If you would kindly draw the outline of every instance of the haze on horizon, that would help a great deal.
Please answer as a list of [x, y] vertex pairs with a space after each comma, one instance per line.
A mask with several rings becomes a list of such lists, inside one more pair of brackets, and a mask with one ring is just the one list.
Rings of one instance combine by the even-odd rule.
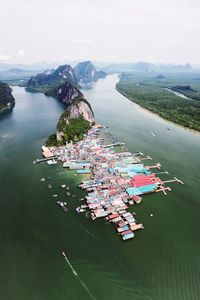
[[114, 62], [125, 62], [148, 61], [156, 63], [188, 63], [200, 65], [199, 55], [200, 51], [200, 24], [199, 20], [200, 10], [200, 0], [165, 0], [50, 0], [14, 0], [8, 0], [1, 3], [0, 18], [1, 22], [0, 31], [0, 63], [23, 63], [27, 64], [39, 62], [46, 62], [50, 63], [89, 59], [93, 61]]

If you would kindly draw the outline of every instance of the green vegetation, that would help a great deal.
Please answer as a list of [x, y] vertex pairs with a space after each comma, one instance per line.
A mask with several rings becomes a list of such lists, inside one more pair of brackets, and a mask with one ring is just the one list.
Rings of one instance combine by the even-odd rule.
[[63, 140], [59, 143], [64, 144], [67, 142], [77, 142], [83, 139], [85, 134], [87, 133], [90, 128], [90, 123], [82, 117], [80, 117], [77, 119], [70, 119], [67, 124], [64, 116], [65, 112], [61, 117], [58, 123], [57, 127], [58, 131], [59, 131], [63, 133]]
[[[122, 74], [119, 82], [116, 86], [118, 91], [131, 100], [143, 107], [157, 114], [166, 119], [195, 130], [200, 131], [200, 78], [199, 74], [184, 74], [179, 75], [173, 74], [168, 74], [161, 80], [157, 80], [155, 74], [150, 74], [140, 73], [138, 74]], [[171, 92], [164, 89], [166, 88], [173, 89], [174, 85], [177, 91], [177, 86], [179, 86], [179, 91], [184, 90], [184, 94], [189, 97], [196, 100], [185, 99], [175, 95]], [[188, 86], [189, 84], [191, 88], [186, 88], [183, 86]]]
[[15, 100], [12, 94], [12, 90], [7, 83], [0, 82], [0, 110], [4, 110], [9, 109], [12, 107], [14, 107], [15, 101]]
[[90, 128], [90, 123], [82, 117], [80, 117], [77, 119], [71, 119], [67, 125], [65, 120], [62, 115], [57, 126], [58, 131], [63, 133], [63, 136], [61, 141], [57, 140], [56, 134], [53, 134], [49, 136], [46, 142], [46, 146], [48, 147], [55, 146], [60, 146], [65, 145], [66, 142], [77, 142], [83, 139], [85, 134], [87, 133]]
[[42, 86], [31, 87], [27, 87], [26, 85], [26, 89], [28, 92], [37, 93], [48, 93], [49, 89], [50, 90], [52, 89], [47, 85], [40, 85]]
[[25, 87], [25, 86], [27, 82], [27, 80], [25, 79], [19, 79], [21, 80], [13, 79], [6, 79], [3, 81], [9, 84], [9, 85], [14, 86]]
[[0, 103], [0, 110], [6, 109], [5, 108], [6, 106]]
[[46, 142], [46, 146], [49, 147], [54, 146], [58, 146], [57, 137], [56, 139], [56, 134], [52, 134], [54, 135], [50, 135], [47, 140]]

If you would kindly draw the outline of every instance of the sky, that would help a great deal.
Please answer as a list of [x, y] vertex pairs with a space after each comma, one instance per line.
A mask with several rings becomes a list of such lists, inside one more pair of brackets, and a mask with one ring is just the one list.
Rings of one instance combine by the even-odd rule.
[[27, 64], [39, 62], [53, 63], [77, 60], [90, 60], [98, 62], [128, 62], [147, 61], [155, 63], [188, 63], [200, 65], [200, 0], [5, 0], [0, 0], [0, 63], [23, 63]]

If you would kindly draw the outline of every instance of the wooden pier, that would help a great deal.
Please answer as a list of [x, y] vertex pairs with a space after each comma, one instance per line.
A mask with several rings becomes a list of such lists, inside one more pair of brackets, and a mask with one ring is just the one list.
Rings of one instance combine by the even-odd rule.
[[33, 160], [34, 165], [36, 163], [44, 162], [49, 160], [58, 159], [58, 156], [53, 156], [48, 158], [36, 159], [34, 162]]
[[153, 159], [149, 156], [145, 157], [139, 159], [141, 160], [151, 160]]
[[120, 143], [116, 143], [105, 145], [100, 146], [103, 148], [107, 148], [117, 146], [122, 146], [126, 144], [124, 143], [118, 142]]
[[183, 182], [175, 177], [174, 178], [174, 179], [166, 181], [161, 182], [164, 184], [167, 183], [177, 182], [181, 184], [185, 184]]

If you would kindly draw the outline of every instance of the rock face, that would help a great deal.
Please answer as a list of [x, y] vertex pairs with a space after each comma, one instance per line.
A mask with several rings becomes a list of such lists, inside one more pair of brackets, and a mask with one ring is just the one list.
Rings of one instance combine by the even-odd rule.
[[64, 144], [71, 141], [76, 142], [82, 139], [83, 139], [84, 135], [95, 122], [94, 119], [94, 114], [90, 105], [87, 100], [81, 97], [78, 98], [78, 97], [73, 100], [73, 102], [61, 116], [57, 125], [57, 132], [56, 136], [57, 140], [60, 144]]
[[97, 81], [98, 79], [106, 77], [106, 73], [102, 71], [97, 71], [93, 65], [90, 61], [84, 61], [86, 62], [82, 62], [76, 65], [73, 70], [76, 77], [78, 81], [78, 82], [83, 83], [89, 83]]
[[3, 109], [10, 108], [14, 106], [15, 102], [15, 100], [12, 94], [12, 90], [7, 83], [4, 83], [0, 82], [0, 110]]
[[86, 62], [76, 66], [75, 71], [68, 65], [60, 66], [55, 70], [48, 70], [35, 76], [31, 77], [26, 86], [26, 90], [32, 92], [42, 92], [48, 96], [52, 96], [67, 104], [67, 109], [61, 116], [57, 125], [57, 133], [48, 137], [46, 144], [48, 146], [64, 145], [67, 142], [76, 142], [83, 139], [85, 134], [90, 128], [94, 122], [94, 115], [91, 106], [83, 97], [83, 95], [77, 87], [78, 82], [90, 82], [95, 81], [99, 78], [104, 77], [104, 72], [97, 72], [90, 62]]
[[51, 88], [58, 86], [66, 82], [75, 84], [77, 81], [72, 68], [70, 65], [60, 65], [55, 71], [54, 69], [50, 70], [46, 70], [45, 72], [37, 74], [36, 76], [32, 76], [27, 83], [26, 88], [27, 91], [34, 92], [46, 92]]
[[165, 79], [165, 76], [161, 74], [160, 74], [155, 78], [159, 80], [161, 79]]
[[67, 82], [65, 82], [65, 83], [56, 87], [49, 89], [45, 92], [45, 95], [50, 96], [52, 96], [56, 98], [69, 105], [72, 103], [75, 98], [79, 97], [83, 97], [83, 95], [78, 88], [77, 88], [71, 84]]

